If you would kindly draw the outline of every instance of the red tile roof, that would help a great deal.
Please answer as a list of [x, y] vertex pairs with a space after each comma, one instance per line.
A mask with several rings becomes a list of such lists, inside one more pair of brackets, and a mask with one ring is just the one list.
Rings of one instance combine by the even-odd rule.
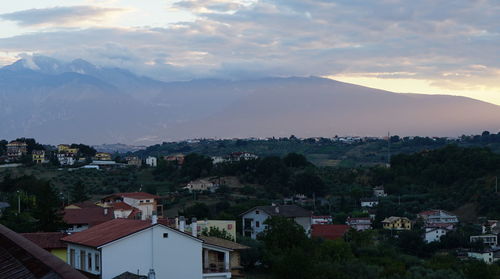
[[64, 222], [71, 225], [80, 224], [88, 224], [89, 226], [93, 226], [113, 219], [114, 215], [111, 209], [107, 209], [107, 214], [104, 213], [106, 209], [102, 207], [97, 206], [95, 207], [89, 207], [78, 209], [65, 209], [63, 218]]
[[49, 250], [51, 249], [66, 248], [67, 244], [61, 241], [61, 240], [65, 235], [64, 233], [60, 232], [39, 232], [35, 233], [22, 233], [21, 235], [39, 246], [44, 249]]
[[129, 235], [138, 232], [151, 226], [151, 221], [134, 220], [126, 219], [116, 219], [94, 226], [84, 231], [73, 234], [63, 238], [62, 240], [66, 242], [78, 244], [91, 247], [98, 247]]
[[348, 225], [340, 225], [324, 224], [326, 225], [320, 224], [316, 224], [312, 225], [312, 231], [311, 233], [312, 237], [319, 237], [331, 240], [339, 239], [343, 237], [345, 234], [350, 228]]
[[41, 248], [32, 242], [2, 225], [0, 225], [0, 278], [50, 278], [73, 279], [84, 279], [87, 278], [60, 259]]
[[116, 203], [112, 203], [112, 208], [113, 206], [114, 210], [132, 210], [135, 208], [123, 202], [114, 202]]

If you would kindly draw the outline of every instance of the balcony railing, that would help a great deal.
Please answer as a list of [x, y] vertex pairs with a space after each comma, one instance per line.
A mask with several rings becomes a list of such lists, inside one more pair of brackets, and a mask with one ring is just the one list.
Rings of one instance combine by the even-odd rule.
[[204, 267], [203, 272], [204, 273], [219, 273], [230, 272], [229, 267], [228, 266], [227, 268], [223, 262], [219, 262], [217, 263], [211, 263], [207, 266], [209, 267]]

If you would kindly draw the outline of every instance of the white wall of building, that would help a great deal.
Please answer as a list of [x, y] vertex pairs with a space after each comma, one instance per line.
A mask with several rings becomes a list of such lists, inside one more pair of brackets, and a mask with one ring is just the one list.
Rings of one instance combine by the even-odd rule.
[[[149, 269], [153, 267], [157, 278], [202, 278], [202, 243], [179, 232], [157, 225], [152, 228], [142, 231], [109, 244], [102, 247], [102, 279], [110, 279], [126, 271], [136, 274], [148, 275]], [[163, 233], [168, 233], [168, 237], [164, 238]]]
[[245, 229], [245, 219], [250, 218], [248, 219], [253, 219], [251, 223], [252, 232], [250, 237], [253, 239], [256, 239], [258, 234], [264, 231], [265, 227], [264, 223], [270, 216], [266, 213], [264, 211], [257, 209], [256, 211], [255, 209], [242, 216], [244, 217], [243, 218], [243, 229]]
[[444, 229], [438, 228], [436, 229], [426, 229], [425, 235], [424, 238], [425, 242], [428, 243], [436, 241], [440, 241], [441, 237], [447, 234], [448, 231]]
[[143, 220], [150, 219], [152, 216], [153, 211], [156, 210], [155, 206], [155, 202], [153, 198], [149, 199], [136, 199], [128, 197], [124, 197], [122, 201], [136, 208], [137, 208], [141, 211], [142, 215], [141, 219]]

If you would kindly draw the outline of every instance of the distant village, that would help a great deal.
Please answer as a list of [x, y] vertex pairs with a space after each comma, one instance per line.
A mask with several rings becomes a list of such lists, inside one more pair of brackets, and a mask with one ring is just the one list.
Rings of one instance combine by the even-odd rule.
[[[303, 228], [308, 237], [327, 240], [347, 239], [351, 231], [363, 232], [374, 229], [380, 200], [390, 196], [382, 186], [373, 186], [371, 196], [359, 198], [359, 206], [366, 217], [348, 216], [344, 224], [334, 224], [335, 216], [317, 215], [310, 208], [317, 204], [329, 204], [325, 197], [296, 194], [269, 205], [257, 206], [240, 213], [240, 220], [195, 219], [182, 216], [168, 216], [164, 213], [163, 202], [167, 197], [141, 192], [127, 192], [110, 194], [97, 201], [87, 201], [64, 205], [63, 220], [69, 226], [63, 231], [38, 232], [17, 234], [0, 225], [0, 237], [1, 249], [14, 250], [23, 249], [21, 257], [36, 259], [38, 265], [54, 272], [71, 274], [71, 270], [59, 265], [47, 255], [41, 249], [60, 259], [87, 278], [117, 279], [136, 278], [245, 278], [245, 273], [241, 260], [241, 253], [250, 248], [237, 242], [240, 231], [243, 238], [258, 239], [268, 228], [268, 220], [277, 217], [292, 220]], [[28, 152], [28, 144], [20, 141], [12, 141], [6, 145], [6, 156], [0, 159], [4, 162], [3, 168], [20, 166], [20, 160], [29, 156], [34, 165], [44, 165], [55, 159], [60, 166], [104, 171], [116, 169], [145, 167], [156, 168], [160, 159], [182, 165], [185, 159], [185, 154], [171, 154], [160, 158], [151, 156], [143, 158], [136, 156], [127, 156], [120, 162], [114, 161], [111, 153], [97, 152], [91, 156], [68, 144], [60, 144], [55, 151], [35, 150]], [[380, 221], [380, 227], [392, 235], [418, 227], [422, 232], [421, 238], [427, 243], [440, 242], [442, 237], [455, 230], [460, 223], [460, 218], [453, 213], [437, 208], [430, 208], [411, 217], [391, 216]], [[469, 243], [478, 243], [477, 248], [460, 249], [456, 251], [460, 259], [475, 259], [490, 265], [500, 261], [500, 247], [497, 242], [500, 231], [500, 220], [482, 220], [481, 227], [482, 233], [470, 236]], [[218, 177], [204, 177], [188, 182], [183, 188], [190, 193], [215, 192], [223, 184]], [[242, 151], [211, 158], [213, 165], [222, 163], [255, 160], [259, 158], [256, 154]], [[17, 205], [0, 202], [0, 215], [3, 209]], [[215, 236], [211, 232], [222, 233], [223, 238]], [[166, 257], [169, 261], [160, 261]]]

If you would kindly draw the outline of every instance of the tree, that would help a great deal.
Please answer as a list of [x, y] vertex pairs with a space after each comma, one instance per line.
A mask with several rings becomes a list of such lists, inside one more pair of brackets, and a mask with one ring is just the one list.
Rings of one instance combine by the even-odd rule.
[[73, 203], [77, 203], [89, 200], [88, 190], [86, 186], [80, 181], [79, 181], [72, 187], [71, 192], [71, 202]]
[[206, 204], [197, 202], [193, 205], [185, 209], [182, 214], [183, 215], [187, 217], [195, 217], [199, 219], [210, 218], [211, 218], [211, 213], [210, 209]]
[[215, 237], [232, 241], [234, 241], [234, 238], [224, 229], [220, 229], [217, 227], [211, 226], [213, 227], [208, 228], [204, 228], [201, 233], [202, 235], [206, 236]]
[[38, 220], [37, 226], [39, 231], [43, 231], [50, 232], [59, 230], [65, 227], [59, 210], [59, 199], [57, 193], [53, 187], [51, 186], [49, 182], [41, 181], [40, 180], [40, 184], [36, 188], [35, 192], [36, 200], [36, 206], [33, 210], [33, 217]]
[[310, 164], [307, 160], [305, 156], [301, 154], [293, 153], [288, 153], [283, 159], [284, 164], [288, 167], [294, 167], [296, 168], [309, 166]]

